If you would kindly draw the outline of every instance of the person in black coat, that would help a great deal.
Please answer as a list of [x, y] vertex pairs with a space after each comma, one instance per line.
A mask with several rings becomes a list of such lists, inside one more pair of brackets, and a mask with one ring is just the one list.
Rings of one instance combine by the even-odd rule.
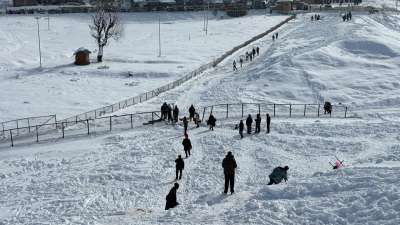
[[246, 120], [247, 132], [249, 134], [251, 134], [252, 124], [253, 120], [250, 114], [249, 114]]
[[195, 112], [196, 112], [194, 107], [192, 104], [189, 109], [189, 119], [191, 122], [194, 117]]
[[256, 49], [257, 57], [259, 54], [259, 49], [260, 51], [259, 47], [256, 47]]
[[168, 104], [167, 107], [167, 112], [168, 122], [172, 122], [173, 121], [172, 114], [172, 108], [171, 104]]
[[186, 157], [186, 159], [189, 155], [190, 157], [190, 152], [192, 148], [191, 142], [190, 139], [189, 139], [187, 134], [185, 134], [185, 137], [183, 141], [182, 140], [182, 145], [183, 145]]
[[161, 119], [163, 120], [167, 119], [168, 110], [168, 106], [166, 102], [164, 102], [161, 107]]
[[179, 122], [178, 121], [179, 113], [179, 108], [175, 105], [173, 112], [173, 118], [175, 123]]
[[188, 134], [187, 133], [188, 125], [188, 121], [186, 117], [185, 117], [181, 120], [183, 121], [184, 131], [184, 135]]
[[267, 133], [270, 133], [270, 128], [271, 118], [269, 114], [267, 112], [266, 116], [267, 126]]
[[[179, 178], [179, 181], [182, 177], [182, 172], [184, 168], [184, 161], [181, 157], [181, 155], [178, 155], [178, 157], [175, 161], [176, 165], [176, 180], [178, 180], [178, 178]], [[180, 176], [178, 177], [178, 174]]]
[[257, 114], [255, 121], [256, 124], [255, 133], [259, 133], [260, 131], [261, 122], [261, 118], [260, 114]]
[[175, 183], [173, 188], [171, 189], [166, 197], [166, 203], [165, 210], [169, 210], [171, 208], [177, 207], [176, 206], [180, 204], [177, 201], [177, 196], [176, 196], [178, 188], [179, 188], [179, 184], [177, 183]]
[[224, 191], [225, 195], [228, 191], [228, 186], [230, 186], [230, 190], [232, 195], [234, 192], [234, 187], [235, 169], [237, 168], [237, 164], [232, 154], [233, 153], [229, 151], [225, 158], [223, 159], [222, 166], [224, 170], [225, 182]]
[[256, 54], [256, 51], [253, 47], [252, 52], [253, 58], [254, 58]]
[[216, 123], [216, 119], [211, 113], [209, 117], [209, 118], [207, 122], [207, 124], [211, 127], [208, 129], [213, 130], [214, 126], [215, 128]]
[[244, 126], [243, 120], [240, 120], [239, 127], [239, 133], [241, 137], [242, 138], [243, 138], [243, 134]]

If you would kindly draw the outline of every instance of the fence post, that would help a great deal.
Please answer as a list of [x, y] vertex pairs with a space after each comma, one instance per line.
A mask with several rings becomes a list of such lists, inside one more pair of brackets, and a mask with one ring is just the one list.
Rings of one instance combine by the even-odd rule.
[[133, 114], [130, 114], [131, 129], [132, 127], [133, 129]]
[[304, 118], [306, 115], [306, 108], [307, 104], [305, 104], [304, 107]]
[[260, 105], [259, 103], [258, 105], [258, 114], [262, 115], [259, 113], [261, 112]]
[[291, 117], [292, 111], [292, 104], [288, 105], [290, 106], [289, 111], [289, 117]]
[[229, 111], [229, 104], [226, 104], [226, 118], [228, 118], [228, 117], [229, 113], [228, 115]]
[[345, 110], [345, 118], [347, 118], [347, 113], [348, 107], [346, 105]]
[[142, 98], [140, 94], [139, 98], [140, 97], [139, 101], [140, 100], [139, 102], [141, 103], [142, 102]]
[[152, 112], [152, 123], [150, 124], [154, 125], [154, 112]]
[[78, 121], [78, 116], [76, 116], [75, 119], [76, 125]]
[[[30, 123], [29, 117], [27, 121], [28, 121], [28, 132], [30, 133], [31, 132]], [[4, 133], [4, 132], [3, 131], [3, 133]]]
[[274, 112], [276, 112], [275, 108], [276, 110], [276, 104], [274, 104], [273, 110], [274, 116], [275, 118], [276, 113]]
[[65, 138], [65, 130], [64, 123], [63, 121], [61, 125], [62, 127], [62, 138]]
[[85, 120], [87, 121], [87, 132], [89, 136], [90, 134], [89, 121], [89, 119]]
[[112, 116], [110, 116], [109, 118], [109, 122], [110, 132], [112, 129]]
[[11, 143], [11, 147], [15, 146], [14, 145], [13, 139], [12, 130], [10, 130], [10, 137]]
[[244, 104], [242, 102], [242, 107], [241, 116], [243, 119], [244, 113]]
[[39, 136], [38, 131], [38, 127], [36, 124], [36, 142], [39, 142]]
[[205, 108], [204, 106], [203, 111], [202, 121], [204, 121], [204, 119], [206, 107]]
[[17, 135], [19, 135], [19, 127], [18, 118], [16, 121]]
[[320, 115], [320, 104], [318, 104], [317, 115], [318, 118]]

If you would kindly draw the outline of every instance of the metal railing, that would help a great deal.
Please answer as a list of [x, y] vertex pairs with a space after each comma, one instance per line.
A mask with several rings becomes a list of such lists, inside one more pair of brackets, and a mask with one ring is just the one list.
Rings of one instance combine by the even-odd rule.
[[[41, 141], [47, 141], [70, 137], [78, 137], [84, 135], [101, 134], [117, 130], [124, 130], [131, 129], [135, 127], [141, 126], [146, 122], [153, 124], [152, 122], [160, 118], [160, 114], [157, 110], [152, 112], [142, 112], [131, 114], [117, 115], [74, 121], [62, 121], [32, 126], [21, 127], [5, 130], [2, 141], [0, 139], [0, 147], [6, 147], [18, 145], [30, 144]], [[22, 130], [30, 130], [34, 135], [25, 136], [17, 135]]]
[[30, 129], [20, 129], [18, 128], [26, 127], [30, 128], [32, 126], [39, 126], [39, 127], [43, 124], [49, 123], [52, 120], [56, 121], [57, 120], [56, 115], [49, 115], [47, 116], [43, 116], [29, 117], [12, 120], [3, 122], [1, 122], [1, 125], [0, 136], [4, 136], [6, 131], [10, 129], [17, 129], [18, 133], [15, 135], [23, 135], [32, 132], [32, 130]]
[[273, 117], [304, 117], [308, 118], [315, 117], [325, 117], [348, 118], [348, 107], [344, 105], [332, 105], [332, 109], [331, 114], [325, 114], [322, 104], [277, 104], [271, 103], [267, 104], [263, 103], [233, 103], [229, 104], [220, 104], [208, 106], [204, 106], [202, 114], [202, 121], [206, 117], [204, 116], [212, 114], [218, 118], [242, 118], [250, 114], [259, 114], [263, 115], [268, 113]]

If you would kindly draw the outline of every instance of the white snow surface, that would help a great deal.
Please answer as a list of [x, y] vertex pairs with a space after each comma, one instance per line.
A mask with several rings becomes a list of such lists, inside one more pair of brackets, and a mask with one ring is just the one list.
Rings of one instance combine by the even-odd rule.
[[[396, 225], [400, 223], [400, 182], [399, 178], [400, 158], [399, 89], [400, 19], [398, 15], [386, 14], [354, 14], [352, 22], [342, 23], [339, 15], [322, 13], [322, 21], [311, 22], [308, 15], [302, 15], [279, 30], [279, 39], [273, 43], [269, 36], [253, 44], [261, 47], [261, 55], [233, 74], [231, 62], [249, 48], [243, 49], [219, 66], [177, 88], [143, 104], [127, 109], [121, 113], [159, 109], [160, 104], [165, 101], [178, 104], [183, 114], [193, 102], [197, 108], [205, 104], [244, 102], [277, 102], [312, 103], [327, 100], [348, 105], [354, 118], [345, 119], [331, 118], [272, 118], [272, 134], [265, 134], [265, 119], [262, 124], [263, 131], [256, 135], [247, 135], [241, 141], [234, 127], [238, 119], [218, 118], [216, 131], [209, 131], [206, 127], [196, 128], [190, 123], [189, 132], [193, 147], [192, 156], [185, 160], [185, 168], [178, 192], [179, 207], [168, 211], [164, 211], [165, 196], [173, 185], [175, 156], [184, 154], [181, 146], [183, 130], [181, 125], [172, 126], [163, 123], [140, 127], [130, 131], [99, 136], [0, 150], [0, 224], [278, 224], [344, 224], [389, 224]], [[223, 182], [222, 159], [228, 151], [232, 151], [238, 164], [235, 195], [222, 196]], [[289, 182], [267, 187], [268, 175], [274, 167], [289, 165]], [[335, 161], [335, 155], [344, 160], [345, 168], [333, 171], [328, 162]]]
[[[171, 82], [220, 56], [227, 51], [284, 20], [288, 16], [274, 15], [264, 16], [265, 11], [255, 11], [242, 18], [227, 18], [221, 11], [215, 18], [210, 12], [207, 36], [203, 30], [203, 12], [149, 13], [132, 13], [120, 14], [125, 28], [124, 35], [118, 42], [111, 40], [109, 45], [104, 50], [104, 64], [93, 63], [87, 66], [74, 66], [74, 51], [81, 47], [85, 47], [92, 51], [91, 60], [96, 61], [96, 44], [89, 31], [90, 14], [50, 15], [50, 29], [49, 31], [45, 14], [40, 20], [40, 29], [43, 69], [39, 69], [39, 58], [36, 20], [31, 16], [9, 15], [0, 17], [0, 96], [0, 122], [23, 117], [57, 114], [58, 118], [65, 118], [114, 103], [149, 91]], [[158, 21], [161, 17], [161, 43], [162, 55], [158, 58]]]

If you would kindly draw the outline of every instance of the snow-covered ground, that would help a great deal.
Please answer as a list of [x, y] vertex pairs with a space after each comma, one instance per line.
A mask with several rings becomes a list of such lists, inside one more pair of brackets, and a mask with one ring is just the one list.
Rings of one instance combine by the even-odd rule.
[[[300, 224], [400, 224], [400, 182], [398, 172], [400, 167], [399, 80], [400, 28], [398, 15], [384, 14], [354, 14], [351, 22], [343, 23], [337, 13], [328, 14], [322, 13], [322, 21], [311, 22], [308, 15], [302, 16], [279, 29], [279, 39], [273, 43], [270, 36], [253, 44], [261, 47], [261, 55], [233, 74], [230, 63], [249, 48], [234, 55], [220, 66], [155, 99], [126, 110], [120, 113], [158, 109], [162, 102], [178, 103], [184, 113], [190, 104], [200, 105], [241, 102], [277, 102], [310, 103], [328, 101], [348, 105], [357, 118], [345, 119], [305, 119], [273, 118], [271, 135], [266, 135], [264, 122], [261, 134], [248, 136], [241, 140], [234, 126], [237, 120], [219, 118], [214, 132], [208, 131], [206, 127], [196, 128], [191, 123], [189, 133], [194, 148], [191, 157], [185, 160], [186, 165], [178, 194], [179, 207], [164, 212], [165, 196], [174, 183], [174, 158], [183, 152], [181, 146], [183, 127], [163, 124], [140, 127], [130, 131], [99, 136], [0, 150], [0, 223], [9, 224]], [[235, 194], [231, 196], [222, 196], [223, 178], [221, 162], [227, 151], [232, 151], [238, 163]], [[267, 187], [268, 175], [273, 168], [282, 165], [290, 166], [288, 183]], [[343, 169], [333, 171], [328, 163], [334, 161], [336, 155], [346, 161]]]
[[[378, 7], [383, 8], [391, 8], [395, 9], [396, 7], [396, 1], [398, 0], [363, 0], [361, 4], [361, 5], [370, 6]], [[398, 6], [400, 6], [399, 4]]]
[[[113, 41], [105, 48], [104, 63], [100, 64], [94, 63], [88, 66], [74, 66], [73, 52], [82, 46], [96, 52], [96, 45], [89, 33], [90, 14], [80, 14], [50, 15], [50, 30], [48, 30], [46, 16], [40, 19], [41, 44], [43, 60], [43, 69], [39, 69], [39, 59], [36, 21], [32, 15], [24, 16], [9, 15], [0, 17], [0, 90], [0, 121], [30, 116], [57, 114], [60, 119], [110, 104], [152, 90], [176, 79], [221, 55], [226, 51], [258, 34], [267, 30], [288, 17], [278, 15], [264, 16], [265, 11], [259, 11], [242, 18], [228, 18], [221, 12], [215, 17], [210, 13], [207, 36], [203, 30], [203, 12], [151, 13], [134, 13], [122, 14], [125, 30], [123, 38], [118, 42]], [[161, 30], [162, 56], [158, 58], [158, 19], [160, 15], [161, 21]], [[93, 53], [91, 57], [94, 61], [97, 55]], [[129, 72], [132, 76], [128, 77]]]

